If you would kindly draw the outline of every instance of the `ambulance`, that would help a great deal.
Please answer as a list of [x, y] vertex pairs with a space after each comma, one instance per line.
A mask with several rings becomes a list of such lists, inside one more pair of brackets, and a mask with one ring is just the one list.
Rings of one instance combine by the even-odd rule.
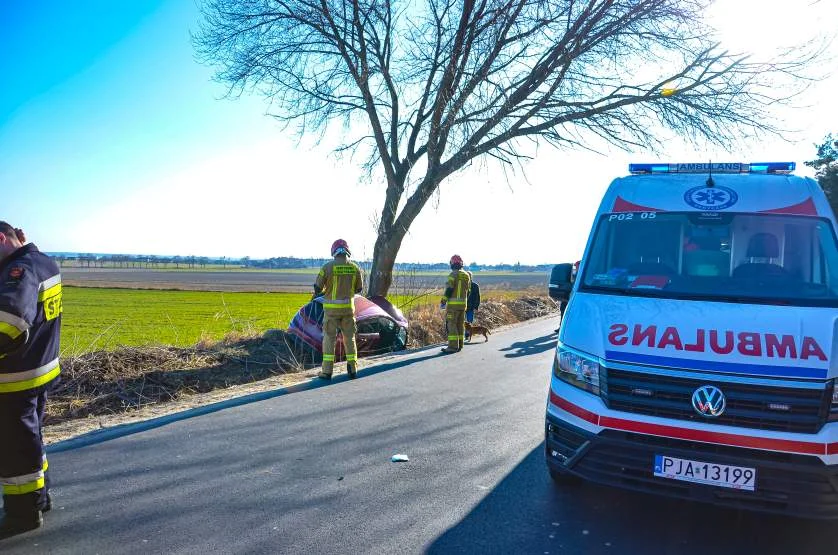
[[[630, 164], [628, 176], [613, 180], [600, 206], [577, 275], [571, 287], [555, 353], [546, 412], [546, 460], [552, 478], [559, 484], [581, 479], [610, 486], [745, 509], [818, 518], [838, 518], [838, 248], [836, 218], [816, 181], [793, 175], [795, 163], [700, 163]], [[552, 274], [571, 278], [570, 264]]]

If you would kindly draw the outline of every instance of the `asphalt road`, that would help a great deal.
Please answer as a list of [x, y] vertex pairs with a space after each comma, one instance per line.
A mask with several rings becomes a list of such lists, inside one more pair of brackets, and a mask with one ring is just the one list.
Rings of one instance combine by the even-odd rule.
[[[65, 267], [62, 271], [62, 281], [67, 285], [98, 287], [113, 287], [229, 291], [310, 292], [317, 273], [314, 269], [310, 274], [291, 272], [269, 271], [226, 271], [222, 270], [204, 271], [199, 270], [181, 271], [146, 269], [85, 268]], [[475, 273], [482, 290], [502, 289], [519, 291], [532, 287], [539, 288], [539, 293], [546, 294], [548, 274], [540, 272], [523, 272], [518, 274], [496, 275]], [[397, 275], [391, 290], [393, 294], [411, 293], [428, 289], [440, 290], [444, 284], [445, 274], [441, 272], [439, 276], [419, 276]]]
[[[50, 456], [55, 504], [44, 529], [0, 543], [3, 554], [36, 553], [352, 553], [536, 553], [620, 554], [835, 553], [835, 526], [739, 512], [586, 485], [556, 488], [548, 477], [543, 455], [543, 418], [556, 321], [547, 318], [491, 335], [490, 342], [469, 345], [461, 354], [443, 357], [434, 348], [364, 370], [357, 381], [337, 380], [331, 384], [170, 424], [156, 429]], [[396, 452], [410, 456], [409, 463], [389, 462]]]

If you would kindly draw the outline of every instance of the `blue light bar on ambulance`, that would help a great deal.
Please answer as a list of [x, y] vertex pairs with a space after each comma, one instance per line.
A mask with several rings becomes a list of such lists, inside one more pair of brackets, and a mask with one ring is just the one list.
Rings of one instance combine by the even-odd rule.
[[629, 172], [633, 174], [683, 173], [754, 173], [787, 174], [795, 170], [796, 162], [757, 162], [755, 163], [669, 163], [635, 164], [629, 164]]

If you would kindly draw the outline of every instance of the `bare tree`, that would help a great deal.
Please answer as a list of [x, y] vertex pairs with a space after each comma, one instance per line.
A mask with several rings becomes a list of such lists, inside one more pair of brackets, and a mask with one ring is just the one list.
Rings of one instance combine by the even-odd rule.
[[702, 17], [707, 0], [204, 0], [204, 22], [194, 41], [201, 61], [217, 66], [217, 79], [228, 85], [231, 96], [253, 91], [270, 98], [273, 116], [296, 127], [297, 133], [323, 132], [331, 121], [342, 121], [347, 133], [338, 151], [363, 152], [369, 171], [381, 171], [387, 188], [379, 217], [368, 293], [385, 294], [390, 287], [396, 256], [409, 227], [444, 180], [486, 154], [504, 165], [519, 164], [539, 141], [560, 147], [611, 144], [624, 148], [656, 146], [662, 133], [674, 132], [692, 140], [727, 145], [744, 134], [777, 131], [768, 118], [768, 107], [791, 96], [780, 84], [795, 78], [812, 57], [795, 53], [772, 62], [755, 62], [720, 48]]

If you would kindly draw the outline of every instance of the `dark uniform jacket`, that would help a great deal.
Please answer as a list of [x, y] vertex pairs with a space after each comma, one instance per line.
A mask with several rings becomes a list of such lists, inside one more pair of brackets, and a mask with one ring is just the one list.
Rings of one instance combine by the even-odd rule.
[[467, 301], [467, 310], [477, 310], [480, 304], [480, 293], [479, 286], [476, 282], [472, 280], [470, 289]]
[[49, 257], [39, 251], [35, 245], [27, 244], [17, 250], [0, 263], [0, 394], [35, 389], [49, 383], [59, 375], [59, 345], [62, 304], [61, 276], [57, 264]]

